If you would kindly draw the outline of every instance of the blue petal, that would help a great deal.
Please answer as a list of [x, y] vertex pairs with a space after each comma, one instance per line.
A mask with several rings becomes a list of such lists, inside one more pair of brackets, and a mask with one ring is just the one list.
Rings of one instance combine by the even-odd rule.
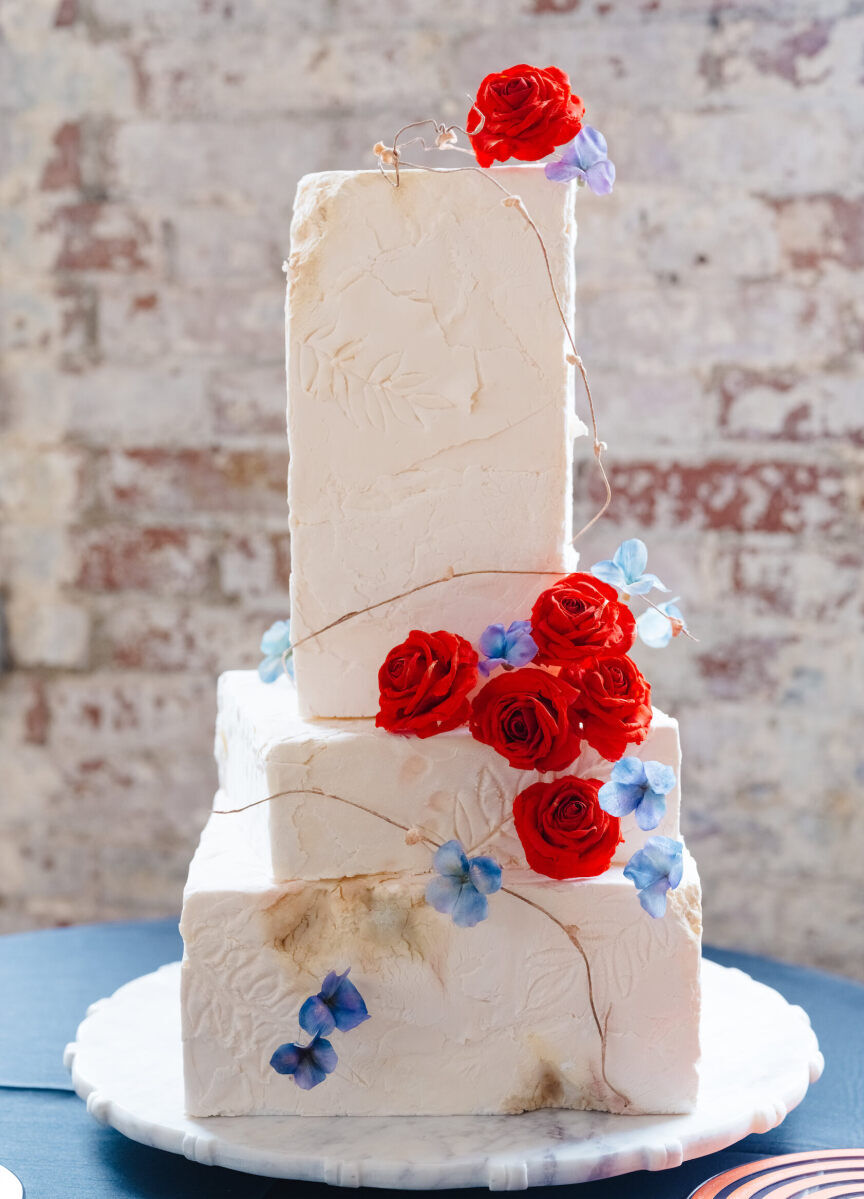
[[[683, 856], [683, 844], [668, 837], [659, 835], [648, 839], [642, 851], [646, 858], [658, 876], [670, 876], [675, 869], [681, 865]], [[678, 882], [681, 876], [679, 871], [678, 876]]]
[[638, 895], [640, 904], [647, 913], [654, 918], [660, 918], [665, 915], [666, 907], [666, 894], [669, 889], [669, 884], [666, 877], [658, 880], [650, 886], [640, 891]]
[[331, 1000], [330, 1005], [336, 1028], [341, 1032], [350, 1031], [370, 1017], [365, 1002], [356, 986], [344, 976]]
[[619, 567], [628, 583], [633, 583], [641, 576], [647, 563], [647, 546], [639, 539], [634, 538], [626, 540], [620, 544], [613, 556], [613, 562]]
[[594, 165], [599, 163], [606, 158], [608, 149], [606, 140], [602, 133], [595, 128], [585, 125], [574, 140], [573, 147], [581, 166], [587, 170]]
[[338, 1057], [329, 1040], [316, 1036], [307, 1048], [308, 1057], [319, 1069], [328, 1074], [332, 1072], [338, 1063]]
[[468, 859], [459, 840], [453, 839], [440, 846], [433, 857], [433, 865], [438, 874], [456, 877], [461, 881], [466, 881], [468, 869]]
[[578, 166], [561, 161], [547, 163], [545, 167], [545, 175], [550, 181], [567, 182], [584, 177], [584, 173]]
[[665, 648], [672, 639], [672, 627], [670, 622], [662, 613], [650, 608], [637, 618], [636, 625], [638, 635], [644, 644], [651, 648]]
[[664, 795], [649, 789], [644, 794], [636, 809], [636, 821], [641, 830], [648, 831], [655, 829], [659, 824], [666, 812], [666, 800]]
[[262, 660], [258, 667], [258, 673], [261, 681], [268, 684], [274, 682], [284, 673], [281, 655], [277, 656], [271, 656]]
[[656, 761], [645, 761], [644, 766], [645, 777], [651, 789], [660, 795], [665, 796], [674, 788], [676, 780], [675, 772], [672, 767]]
[[634, 883], [638, 891], [653, 884], [661, 877], [665, 877], [665, 872], [659, 871], [644, 849], [635, 851], [623, 871], [624, 876]]
[[463, 888], [452, 914], [453, 923], [459, 927], [473, 927], [488, 916], [488, 903], [485, 895], [479, 893], [472, 884], [466, 884]]
[[598, 794], [598, 800], [601, 808], [613, 816], [621, 817], [633, 812], [641, 801], [643, 796], [643, 787], [636, 785], [619, 784], [611, 780], [600, 788]]
[[438, 876], [430, 881], [426, 888], [425, 895], [426, 902], [441, 914], [449, 915], [453, 912], [463, 889], [466, 884], [460, 880], [451, 876]]
[[489, 658], [481, 659], [478, 664], [479, 669], [487, 678], [497, 667], [507, 665], [507, 660], [502, 657]]
[[649, 573], [645, 573], [638, 578], [631, 581], [629, 588], [630, 593], [636, 595], [642, 595], [647, 594], [653, 589], [664, 591], [670, 590], [664, 586], [656, 575]]
[[616, 174], [614, 163], [606, 159], [588, 167], [586, 171], [586, 182], [591, 191], [597, 195], [607, 195], [612, 192]]
[[300, 1063], [303, 1051], [294, 1043], [287, 1043], [278, 1047], [270, 1059], [270, 1065], [277, 1073], [288, 1075], [294, 1074]]
[[506, 648], [506, 634], [503, 624], [490, 624], [481, 635], [478, 642], [480, 651], [488, 657], [493, 658], [503, 658]]
[[512, 642], [508, 643], [506, 657], [509, 664], [515, 667], [526, 665], [536, 657], [539, 648], [530, 633], [520, 632]]
[[647, 780], [644, 764], [638, 757], [631, 756], [620, 759], [612, 768], [611, 777], [615, 782], [627, 785], [633, 785], [644, 786]]
[[620, 567], [616, 562], [609, 560], [603, 560], [594, 564], [590, 569], [590, 573], [599, 579], [615, 587], [619, 590], [626, 590], [628, 582]]
[[500, 889], [502, 881], [502, 869], [491, 857], [475, 857], [469, 861], [469, 881], [480, 894], [492, 894]]
[[336, 1022], [329, 1006], [319, 994], [306, 999], [301, 1007], [299, 1014], [299, 1024], [304, 1031], [312, 1036], [330, 1033], [336, 1026]]
[[290, 628], [290, 621], [282, 620], [271, 625], [262, 636], [260, 647], [261, 652], [268, 656], [274, 655], [280, 656], [291, 647]]
[[668, 879], [670, 889], [675, 889], [680, 884], [683, 873], [683, 851], [674, 863], [669, 870]]
[[336, 992], [342, 982], [347, 976], [350, 971], [350, 967], [343, 972], [331, 971], [326, 975], [319, 992], [320, 997], [326, 1001], [330, 1000]]

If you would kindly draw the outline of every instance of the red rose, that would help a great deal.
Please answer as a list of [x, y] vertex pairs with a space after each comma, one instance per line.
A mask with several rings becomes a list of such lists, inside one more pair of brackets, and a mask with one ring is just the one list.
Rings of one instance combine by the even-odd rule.
[[619, 818], [608, 814], [599, 806], [598, 797], [601, 780], [566, 776], [553, 781], [535, 783], [515, 797], [513, 810], [515, 827], [532, 870], [552, 878], [561, 879], [592, 877], [607, 871], [621, 838]]
[[424, 738], [455, 728], [466, 721], [470, 713], [468, 695], [476, 684], [478, 655], [467, 640], [445, 631], [431, 633], [413, 630], [404, 642], [390, 651], [379, 672], [380, 710], [376, 717], [376, 725], [394, 733], [409, 733]]
[[652, 715], [650, 701], [651, 687], [630, 657], [623, 655], [590, 657], [563, 672], [562, 676], [577, 692], [574, 710], [582, 724], [582, 735], [589, 745], [609, 761], [618, 761], [629, 744], [640, 744], [646, 738]]
[[[569, 77], [556, 67], [538, 68], [521, 63], [502, 72], [487, 75], [477, 92], [476, 105], [469, 113], [466, 124], [477, 160], [481, 167], [488, 167], [496, 160], [503, 162], [511, 158], [527, 161], [537, 161], [573, 139], [581, 131], [584, 106], [579, 97], [571, 94]], [[471, 127], [478, 131], [471, 136]], [[478, 112], [485, 118], [481, 123]]]
[[473, 700], [470, 729], [475, 739], [492, 747], [514, 767], [547, 771], [566, 769], [574, 760], [580, 751], [580, 733], [570, 718], [570, 706], [576, 698], [575, 692], [564, 682], [544, 670], [526, 667], [499, 674], [489, 680]]
[[537, 662], [542, 664], [568, 666], [588, 656], [626, 653], [634, 643], [636, 627], [634, 618], [628, 606], [619, 602], [616, 589], [586, 573], [574, 573], [560, 580], [541, 594], [533, 607], [531, 618], [531, 631], [538, 648]]

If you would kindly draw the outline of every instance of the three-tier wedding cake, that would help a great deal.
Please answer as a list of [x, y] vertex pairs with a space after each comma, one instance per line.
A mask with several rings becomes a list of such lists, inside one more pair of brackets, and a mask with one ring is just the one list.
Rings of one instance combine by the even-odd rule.
[[[637, 626], [627, 601], [660, 582], [644, 572], [643, 547], [634, 539], [590, 572], [578, 570], [571, 524], [574, 441], [585, 434], [572, 394], [580, 365], [568, 338], [574, 299], [574, 198], [592, 138], [559, 71], [540, 83], [565, 110], [541, 156], [575, 138], [561, 163], [446, 171], [408, 169], [397, 145], [378, 148], [381, 170], [309, 174], [298, 185], [287, 270], [289, 493], [292, 558], [290, 645], [278, 625], [268, 634], [275, 670], [222, 675], [216, 741], [220, 790], [190, 870], [183, 911], [182, 1009], [187, 1107], [190, 1115], [517, 1113], [545, 1106], [632, 1113], [685, 1112], [695, 1105], [699, 1051], [700, 889], [680, 833], [680, 755], [677, 722], [651, 706], [650, 688], [628, 654]], [[478, 161], [512, 157], [513, 140], [502, 149], [494, 101], [518, 93], [501, 83], [477, 98], [486, 137], [471, 129]], [[439, 146], [453, 141], [452, 131], [436, 125]]]

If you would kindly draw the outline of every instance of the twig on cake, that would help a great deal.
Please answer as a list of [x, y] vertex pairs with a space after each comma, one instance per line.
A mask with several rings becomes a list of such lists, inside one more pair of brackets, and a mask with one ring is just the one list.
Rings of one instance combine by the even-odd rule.
[[601, 1023], [595, 1001], [592, 974], [589, 959], [579, 939], [577, 926], [568, 926], [539, 904], [509, 887], [502, 887], [501, 891], [521, 901], [546, 916], [562, 930], [579, 953], [585, 966], [590, 1010], [600, 1040], [601, 1056], [601, 1075], [607, 1088], [622, 1101], [625, 1111], [630, 1105], [630, 1099], [611, 1083], [606, 1074], [606, 1047], [609, 1012], [607, 1011], [605, 1023]]
[[402, 831], [412, 838], [411, 843], [422, 842], [435, 849], [439, 848], [444, 842], [425, 831], [414, 826], [407, 826], [356, 801], [337, 795], [310, 788], [299, 788], [287, 790], [272, 794], [236, 809], [213, 809], [213, 815], [226, 815], [239, 814], [263, 804], [289, 796], [314, 795], [339, 802], [377, 818]]

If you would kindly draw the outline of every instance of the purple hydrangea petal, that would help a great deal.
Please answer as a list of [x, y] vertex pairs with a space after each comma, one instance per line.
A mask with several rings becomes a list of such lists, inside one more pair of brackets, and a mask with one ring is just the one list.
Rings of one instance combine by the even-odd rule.
[[281, 658], [281, 655], [291, 648], [290, 622], [286, 620], [277, 621], [268, 628], [262, 636], [260, 647], [261, 653], [267, 656], [277, 656]]
[[611, 560], [604, 560], [593, 564], [589, 571], [593, 576], [615, 587], [619, 590], [625, 590], [628, 582], [619, 565]]
[[319, 994], [307, 998], [301, 1007], [299, 1014], [299, 1025], [308, 1035], [326, 1034], [332, 1031], [336, 1026], [336, 1021], [328, 1003]]
[[302, 1052], [301, 1048], [294, 1043], [287, 1043], [278, 1047], [270, 1059], [270, 1066], [278, 1073], [288, 1075], [294, 1074], [301, 1060]]
[[469, 881], [480, 894], [491, 894], [496, 892], [500, 889], [502, 881], [502, 869], [491, 857], [474, 857], [469, 864]]
[[480, 660], [478, 664], [479, 671], [486, 677], [489, 677], [494, 670], [500, 666], [505, 666], [508, 664], [506, 659], [502, 657], [494, 657]]
[[670, 889], [675, 889], [680, 883], [683, 876], [683, 853], [681, 853], [671, 867], [668, 874], [668, 880]]
[[338, 1063], [338, 1057], [329, 1040], [316, 1036], [307, 1048], [309, 1056], [316, 1066], [326, 1073], [331, 1073]]
[[324, 1001], [329, 1001], [337, 991], [340, 985], [350, 972], [350, 967], [343, 972], [331, 971], [326, 975], [319, 991], [319, 995]]
[[661, 918], [665, 915], [666, 907], [666, 895], [669, 888], [669, 881], [665, 877], [658, 880], [649, 886], [639, 891], [638, 898], [641, 905], [646, 912], [654, 918]]
[[511, 636], [516, 634], [525, 633], [531, 634], [531, 622], [527, 620], [513, 620], [507, 630], [507, 635]]
[[613, 556], [613, 561], [620, 569], [628, 584], [634, 583], [642, 574], [647, 563], [647, 547], [640, 539], [632, 538], [620, 543]]
[[358, 989], [346, 976], [347, 972], [342, 977], [330, 1001], [329, 1006], [337, 1029], [342, 1032], [350, 1031], [370, 1017], [365, 1003]]
[[468, 859], [459, 840], [452, 839], [437, 849], [433, 859], [434, 868], [440, 875], [457, 877], [461, 882], [466, 880], [468, 871]]
[[[637, 618], [636, 624], [637, 632], [642, 642], [650, 648], [665, 648], [672, 640], [673, 632], [671, 623], [662, 612], [649, 608]], [[667, 605], [661, 605], [664, 609]]]
[[488, 916], [488, 902], [485, 895], [481, 894], [473, 885], [467, 884], [462, 889], [452, 913], [453, 923], [459, 927], [473, 927]]
[[611, 773], [611, 778], [614, 782], [626, 785], [644, 786], [647, 781], [645, 766], [641, 759], [634, 756], [628, 756], [621, 759], [614, 764]]
[[656, 829], [666, 812], [666, 801], [665, 796], [651, 789], [647, 789], [635, 809], [637, 825], [644, 831]]
[[508, 638], [508, 647], [506, 655], [507, 661], [513, 667], [518, 667], [526, 665], [536, 657], [539, 648], [530, 633], [519, 632], [512, 641]]
[[614, 163], [608, 160], [603, 160], [587, 167], [585, 173], [587, 186], [596, 195], [607, 195], [612, 192], [616, 173]]
[[683, 854], [683, 847], [682, 843], [671, 838], [659, 835], [648, 839], [642, 851], [647, 861], [658, 876], [668, 876], [674, 865], [682, 860]]
[[643, 787], [636, 785], [619, 784], [611, 780], [600, 788], [598, 794], [598, 801], [602, 809], [612, 815], [622, 817], [634, 811], [643, 798]]
[[275, 655], [264, 658], [259, 664], [258, 671], [259, 678], [262, 682], [268, 684], [275, 682], [284, 672], [283, 664], [281, 655]]
[[578, 156], [579, 165], [587, 170], [606, 159], [608, 151], [607, 143], [603, 134], [595, 128], [584, 125], [572, 144], [574, 153]]
[[446, 915], [452, 915], [463, 889], [466, 884], [453, 876], [439, 876], [430, 881], [426, 887], [425, 896], [426, 902], [437, 911]]
[[584, 178], [584, 172], [576, 165], [563, 160], [547, 163], [545, 167], [545, 174], [547, 179], [557, 182], [569, 182], [575, 179], [580, 179]]
[[674, 788], [676, 781], [675, 770], [670, 766], [656, 761], [647, 761], [643, 764], [645, 777], [650, 788], [661, 796], [665, 796]]
[[478, 643], [480, 651], [489, 658], [503, 658], [506, 650], [506, 632], [503, 624], [490, 624], [481, 635]]

